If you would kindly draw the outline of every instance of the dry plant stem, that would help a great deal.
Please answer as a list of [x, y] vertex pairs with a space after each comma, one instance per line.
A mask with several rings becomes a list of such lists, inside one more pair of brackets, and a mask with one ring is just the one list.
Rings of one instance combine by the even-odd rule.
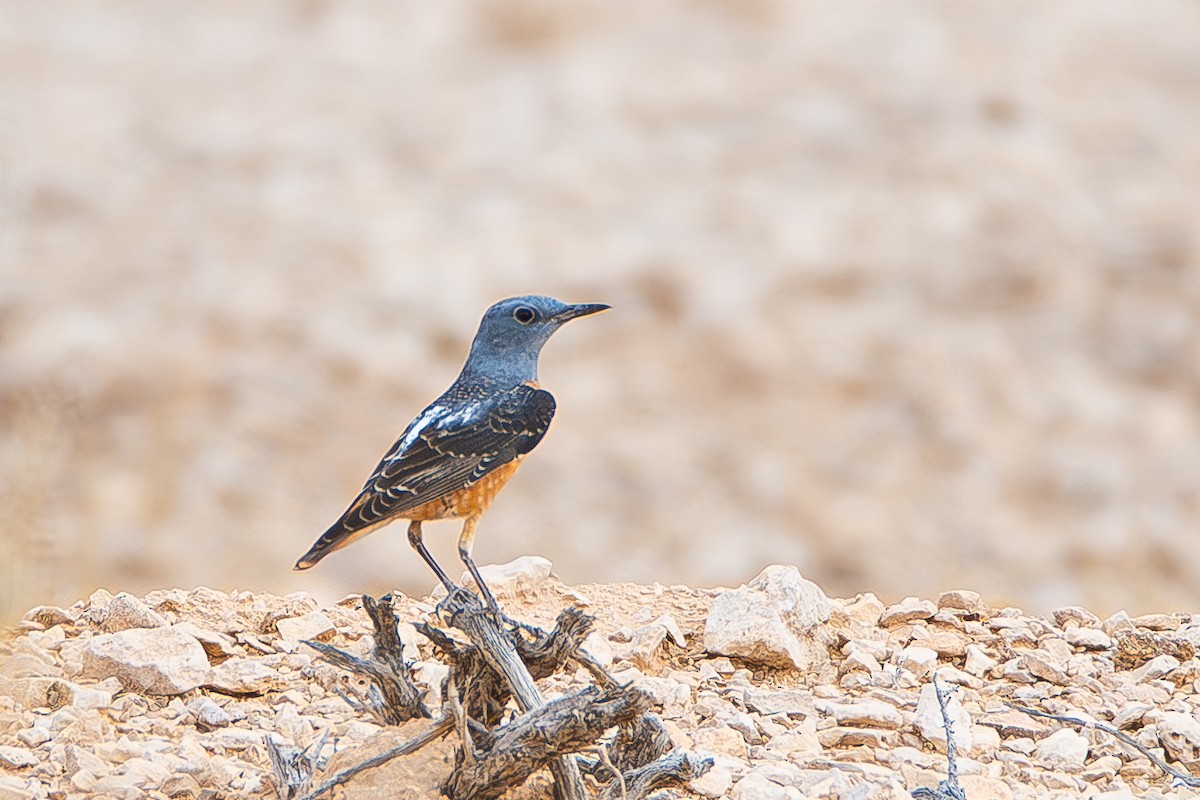
[[273, 735], [267, 735], [265, 744], [276, 780], [277, 794], [280, 800], [290, 800], [307, 791], [310, 786], [314, 772], [318, 769], [322, 761], [320, 754], [323, 749], [328, 736], [328, 729], [312, 744], [303, 750], [286, 745], [280, 746]]
[[357, 710], [365, 711], [383, 725], [396, 725], [416, 717], [432, 717], [421, 699], [421, 693], [413, 681], [410, 667], [404, 660], [392, 598], [387, 595], [378, 601], [364, 594], [361, 601], [374, 626], [374, 645], [371, 659], [363, 659], [323, 643], [312, 641], [303, 642], [317, 651], [325, 660], [338, 667], [367, 677], [372, 685], [366, 701], [357, 700], [344, 693], [338, 693]]
[[1140, 744], [1136, 740], [1114, 727], [1105, 723], [1045, 712], [1008, 701], [1004, 703], [1011, 708], [1031, 716], [1049, 719], [1068, 724], [1099, 730], [1112, 736], [1145, 756], [1153, 763], [1176, 781], [1190, 787], [1200, 787], [1200, 777], [1183, 772], [1166, 763], [1151, 750]]
[[570, 754], [589, 747], [611, 726], [625, 724], [645, 712], [651, 702], [648, 696], [636, 690], [603, 691], [593, 685], [533, 709], [497, 730], [489, 748], [477, 751], [473, 760], [464, 757], [444, 785], [444, 793], [453, 800], [493, 800], [509, 789], [524, 783], [533, 772]]
[[948, 711], [949, 694], [940, 686], [935, 672], [932, 681], [939, 706], [946, 738], [947, 757], [948, 761], [947, 770], [948, 775], [946, 780], [940, 782], [937, 788], [920, 787], [910, 793], [913, 798], [931, 798], [935, 800], [967, 800], [966, 795], [958, 780], [956, 759], [957, 755], [952, 725]]
[[[545, 704], [525, 663], [521, 660], [511, 637], [501, 629], [502, 621], [498, 616], [484, 609], [477, 597], [464, 591], [455, 591], [442, 602], [442, 608], [455, 626], [464, 632], [476, 647], [487, 664], [507, 681], [521, 711], [528, 715], [543, 708]], [[564, 749], [564, 755], [558, 756], [551, 762], [550, 767], [555, 779], [556, 793], [562, 800], [586, 800], [581, 776], [571, 749]], [[467, 794], [452, 795], [452, 797], [484, 797], [484, 795]], [[450, 777], [452, 781], [466, 773], [460, 770]]]
[[334, 775], [298, 800], [316, 800], [336, 787], [346, 782], [361, 772], [381, 765], [395, 758], [413, 753], [455, 729], [455, 722], [452, 716], [443, 715], [426, 730], [417, 736], [393, 748], [367, 760], [346, 769]]
[[677, 751], [642, 767], [625, 772], [621, 781], [611, 782], [603, 795], [604, 800], [644, 800], [651, 792], [664, 787], [681, 785], [704, 775], [713, 765], [714, 761], [710, 758], [697, 759], [693, 754], [681, 751]]

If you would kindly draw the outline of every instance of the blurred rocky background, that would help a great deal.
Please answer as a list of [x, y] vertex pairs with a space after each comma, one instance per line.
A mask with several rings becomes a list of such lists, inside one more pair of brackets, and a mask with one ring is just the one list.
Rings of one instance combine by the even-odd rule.
[[[0, 20], [0, 607], [6, 620], [34, 603], [68, 603], [99, 586], [141, 594], [157, 586], [314, 592], [328, 601], [354, 591], [427, 590], [433, 581], [394, 527], [298, 575], [290, 564], [341, 511], [406, 422], [454, 378], [482, 309], [498, 298], [527, 291], [614, 305], [613, 312], [571, 325], [546, 348], [541, 377], [561, 407], [552, 431], [481, 524], [476, 554], [482, 563], [541, 553], [567, 583], [618, 581], [738, 585], [769, 563], [793, 563], [834, 596], [872, 590], [888, 601], [962, 587], [1033, 610], [1071, 603], [1135, 613], [1196, 608], [1200, 591], [1200, 6], [1183, 0], [862, 4], [823, 2], [370, 2], [56, 3], [4, 0]], [[453, 567], [456, 522], [429, 527], [434, 552]]]

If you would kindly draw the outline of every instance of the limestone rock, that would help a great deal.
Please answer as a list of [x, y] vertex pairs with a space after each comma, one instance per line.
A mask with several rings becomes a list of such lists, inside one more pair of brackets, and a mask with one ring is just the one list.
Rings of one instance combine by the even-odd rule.
[[944, 609], [962, 611], [976, 615], [982, 615], [990, 611], [978, 592], [967, 590], [952, 590], [940, 594], [937, 601], [937, 609]]
[[1163, 747], [1174, 760], [1186, 766], [1194, 774], [1200, 774], [1200, 721], [1192, 714], [1172, 711], [1162, 713], [1161, 718], [1156, 725], [1158, 738]]
[[814, 635], [818, 626], [830, 618], [830, 603], [818, 586], [803, 578], [794, 567], [773, 566], [767, 568], [748, 585], [719, 594], [712, 603], [704, 634], [705, 649], [712, 654], [731, 656], [771, 666], [809, 670], [828, 662], [828, 652], [823, 643], [824, 637]]
[[92, 638], [85, 643], [82, 652], [82, 675], [95, 679], [116, 676], [126, 688], [150, 695], [174, 695], [189, 691], [203, 684], [209, 676], [209, 664], [203, 648], [196, 639], [168, 625], [161, 628], [133, 628]]
[[107, 604], [107, 612], [101, 627], [108, 632], [117, 632], [133, 628], [156, 628], [165, 626], [169, 623], [164, 617], [148, 607], [142, 600], [127, 593], [122, 592], [114, 596]]
[[229, 714], [209, 697], [201, 696], [196, 698], [186, 706], [194, 718], [198, 729], [206, 731], [227, 726], [233, 721]]
[[1061, 728], [1037, 743], [1035, 752], [1038, 759], [1048, 766], [1073, 771], [1082, 769], [1089, 750], [1089, 743], [1087, 737], [1069, 728]]
[[[526, 555], [503, 564], [488, 564], [479, 567], [482, 578], [494, 595], [498, 598], [513, 598], [532, 593], [550, 577], [552, 570], [552, 563], [545, 557]], [[462, 574], [460, 585], [476, 588], [475, 582], [468, 570]], [[432, 593], [433, 598], [438, 599], [445, 596], [445, 588], [439, 585]]]
[[21, 769], [34, 766], [38, 763], [38, 759], [34, 752], [26, 748], [11, 746], [0, 746], [0, 766], [10, 769]]
[[284, 682], [281, 675], [274, 669], [262, 663], [258, 658], [231, 658], [213, 667], [206, 683], [211, 689], [228, 694], [259, 694], [281, 687]]
[[899, 603], [889, 607], [884, 611], [880, 619], [880, 625], [884, 627], [891, 627], [903, 623], [932, 618], [937, 612], [937, 608], [932, 601], [924, 600], [914, 597], [906, 597]]
[[[938, 747], [944, 753], [946, 742], [946, 732], [935, 688], [931, 682], [923, 686], [920, 692], [914, 718], [914, 726], [922, 738]], [[960, 702], [956, 693], [951, 693], [947, 702], [947, 715], [950, 720], [956, 747], [960, 753], [968, 753], [972, 747], [971, 726], [971, 718]]]
[[729, 790], [733, 783], [733, 777], [731, 771], [723, 765], [715, 765], [702, 776], [690, 782], [689, 787], [691, 791], [704, 797], [721, 798], [726, 797]]
[[894, 729], [901, 727], [904, 718], [893, 705], [879, 701], [867, 700], [857, 700], [852, 702], [842, 703], [819, 701], [815, 704], [818, 711], [833, 716], [838, 725], [854, 727], [864, 727]]
[[760, 774], [752, 772], [735, 784], [729, 796], [734, 800], [790, 800], [801, 797], [797, 791], [793, 796], [789, 794], [786, 788], [768, 779]]
[[312, 611], [297, 617], [288, 617], [276, 620], [276, 628], [281, 638], [289, 641], [296, 642], [307, 640], [314, 640], [323, 641], [333, 636], [337, 629], [327, 615], [319, 611]]

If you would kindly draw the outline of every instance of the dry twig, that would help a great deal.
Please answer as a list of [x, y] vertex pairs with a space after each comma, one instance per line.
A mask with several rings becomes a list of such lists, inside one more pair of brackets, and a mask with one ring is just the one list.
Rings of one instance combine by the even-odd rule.
[[940, 782], [936, 788], [920, 787], [911, 791], [911, 796], [915, 798], [930, 798], [934, 800], [967, 800], [965, 792], [959, 783], [957, 769], [957, 749], [952, 725], [948, 711], [949, 694], [940, 685], [935, 671], [932, 681], [939, 706], [945, 732], [948, 763], [947, 768], [947, 779]]
[[1200, 777], [1183, 772], [1169, 765], [1152, 751], [1115, 727], [1102, 722], [1086, 720], [1080, 718], [1049, 713], [1008, 701], [1004, 703], [1011, 708], [1031, 716], [1050, 719], [1068, 724], [1099, 730], [1112, 736], [1145, 756], [1158, 767], [1172, 777], [1174, 781], [1190, 787], [1200, 787]]

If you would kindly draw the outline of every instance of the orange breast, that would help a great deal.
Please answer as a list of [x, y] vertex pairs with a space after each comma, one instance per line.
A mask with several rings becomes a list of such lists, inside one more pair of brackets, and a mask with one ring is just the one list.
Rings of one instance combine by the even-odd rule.
[[512, 476], [520, 465], [521, 456], [490, 472], [471, 487], [453, 492], [435, 500], [417, 507], [403, 515], [410, 520], [422, 521], [472, 516], [483, 512], [491, 503], [496, 495]]

